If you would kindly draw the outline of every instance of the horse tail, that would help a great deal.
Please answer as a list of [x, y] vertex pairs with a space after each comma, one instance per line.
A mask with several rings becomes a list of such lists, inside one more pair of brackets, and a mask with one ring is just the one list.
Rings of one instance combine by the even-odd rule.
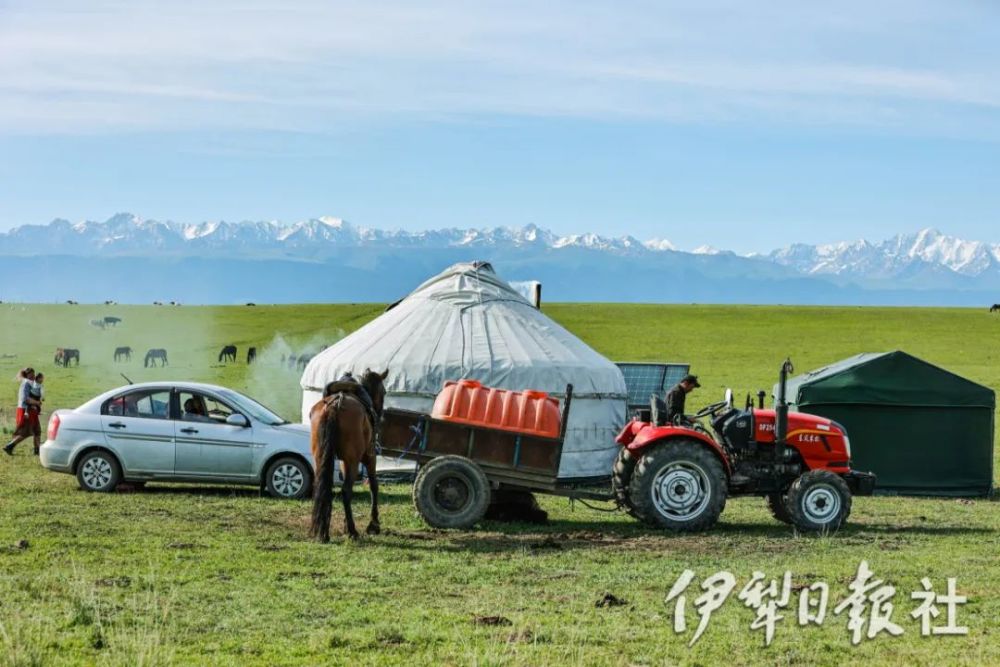
[[341, 405], [341, 397], [339, 396], [328, 404], [317, 426], [317, 439], [318, 443], [316, 479], [310, 536], [318, 539], [322, 542], [328, 542], [332, 509], [336, 455], [339, 426], [339, 413]]

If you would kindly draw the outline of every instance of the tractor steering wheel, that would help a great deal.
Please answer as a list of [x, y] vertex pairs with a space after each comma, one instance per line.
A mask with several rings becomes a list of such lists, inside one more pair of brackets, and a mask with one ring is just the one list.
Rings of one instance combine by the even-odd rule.
[[704, 407], [694, 415], [695, 420], [711, 415], [713, 416], [721, 410], [729, 406], [729, 401], [722, 401], [720, 402], [714, 403]]

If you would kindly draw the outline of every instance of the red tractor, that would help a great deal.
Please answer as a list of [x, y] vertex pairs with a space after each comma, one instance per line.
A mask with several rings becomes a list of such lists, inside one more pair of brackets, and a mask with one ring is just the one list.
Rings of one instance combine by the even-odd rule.
[[[725, 506], [727, 497], [741, 495], [763, 496], [775, 518], [808, 533], [836, 531], [850, 515], [852, 495], [872, 495], [876, 481], [874, 474], [851, 471], [849, 436], [841, 425], [826, 418], [802, 413], [789, 413], [785, 397], [786, 378], [793, 369], [787, 359], [781, 370], [776, 409], [768, 410], [761, 407], [754, 408], [748, 396], [746, 409], [734, 409], [731, 390], [724, 401], [708, 405], [693, 416], [674, 423], [666, 423], [664, 402], [654, 395], [648, 415], [642, 414], [626, 425], [616, 440], [622, 447], [613, 470], [613, 489], [618, 502], [636, 517], [652, 525], [676, 531], [702, 531], [714, 525]], [[705, 427], [700, 420], [707, 420], [711, 430]]]

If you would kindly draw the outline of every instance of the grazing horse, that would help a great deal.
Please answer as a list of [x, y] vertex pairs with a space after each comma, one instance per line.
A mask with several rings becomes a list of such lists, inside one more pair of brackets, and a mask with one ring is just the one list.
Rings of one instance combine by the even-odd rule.
[[114, 361], [119, 362], [120, 360], [131, 361], [132, 355], [132, 348], [127, 346], [123, 347], [117, 347], [114, 352]]
[[237, 347], [234, 345], [226, 345], [221, 349], [218, 359], [219, 362], [228, 361], [236, 362], [237, 352]]
[[1000, 311], [1000, 304], [993, 304], [990, 309], [991, 313], [995, 312]]
[[161, 362], [161, 367], [168, 365], [167, 352], [165, 349], [159, 348], [154, 348], [147, 351], [144, 361], [144, 367], [156, 366], [156, 359]]
[[335, 460], [340, 459], [343, 478], [341, 493], [344, 510], [345, 530], [352, 540], [359, 537], [354, 521], [351, 504], [359, 463], [363, 463], [367, 469], [372, 501], [371, 518], [366, 532], [372, 536], [380, 533], [376, 463], [375, 434], [383, 409], [385, 394], [384, 381], [389, 371], [380, 374], [366, 369], [360, 384], [372, 402], [370, 406], [351, 389], [358, 382], [352, 378], [328, 384], [324, 391], [324, 398], [314, 405], [310, 412], [312, 452], [315, 464], [316, 478], [310, 535], [323, 543], [330, 540], [330, 523], [332, 510]]
[[121, 318], [112, 316], [107, 316], [103, 318], [103, 320], [105, 325], [116, 326], [122, 321]]
[[80, 360], [80, 354], [78, 349], [68, 348], [57, 348], [54, 358], [54, 363], [59, 366], [68, 367], [71, 362], [75, 360], [77, 366], [79, 366]]
[[257, 355], [257, 347], [249, 347], [247, 352], [247, 356], [246, 363], [249, 365], [254, 363], [256, 359]]

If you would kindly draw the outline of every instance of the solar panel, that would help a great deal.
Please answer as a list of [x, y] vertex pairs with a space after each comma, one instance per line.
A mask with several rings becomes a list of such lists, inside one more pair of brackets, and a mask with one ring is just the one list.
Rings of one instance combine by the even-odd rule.
[[629, 409], [648, 407], [651, 393], [656, 393], [662, 395], [671, 387], [689, 373], [690, 364], [672, 363], [657, 363], [621, 362], [617, 364], [623, 373], [628, 393], [628, 405]]

